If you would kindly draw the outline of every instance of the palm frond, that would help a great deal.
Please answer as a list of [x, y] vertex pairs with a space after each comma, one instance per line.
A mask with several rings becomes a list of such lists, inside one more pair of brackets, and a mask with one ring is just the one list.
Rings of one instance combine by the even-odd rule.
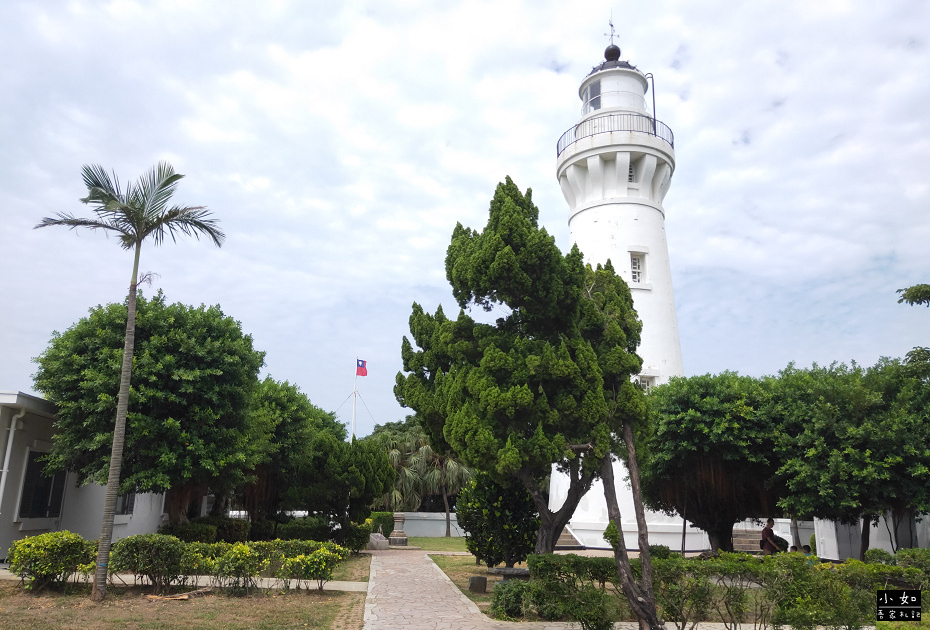
[[80, 219], [69, 214], [59, 213], [57, 218], [46, 217], [36, 226], [65, 225], [73, 228], [84, 227], [118, 232], [122, 248], [130, 249], [138, 245], [147, 238], [151, 238], [154, 245], [160, 245], [168, 235], [174, 241], [181, 234], [199, 239], [201, 235], [208, 236], [218, 248], [226, 238], [205, 206], [167, 206], [182, 176], [176, 173], [168, 162], [161, 162], [134, 183], [130, 183], [123, 190], [116, 175], [110, 174], [100, 165], [83, 165], [82, 175], [88, 194], [81, 202], [92, 206], [97, 219]]
[[167, 227], [172, 240], [176, 240], [176, 233], [182, 233], [187, 236], [192, 236], [199, 240], [200, 235], [204, 235], [210, 238], [217, 247], [221, 247], [225, 239], [225, 234], [218, 226], [217, 220], [210, 218], [210, 211], [205, 206], [190, 206], [188, 207], [173, 207], [165, 212], [159, 222]]
[[49, 217], [45, 217], [33, 228], [36, 229], [52, 226], [66, 226], [72, 229], [80, 227], [84, 227], [95, 230], [102, 230], [115, 231], [121, 234], [125, 233], [120, 226], [107, 221], [91, 219], [79, 218], [69, 214], [63, 213], [58, 213], [57, 218]]

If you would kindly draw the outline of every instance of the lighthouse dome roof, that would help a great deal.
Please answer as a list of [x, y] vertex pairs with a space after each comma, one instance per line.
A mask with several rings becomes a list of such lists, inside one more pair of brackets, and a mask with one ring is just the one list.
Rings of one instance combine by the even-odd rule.
[[628, 62], [620, 60], [621, 51], [618, 46], [611, 44], [604, 51], [605, 61], [598, 65], [593, 67], [591, 72], [586, 76], [590, 76], [595, 73], [605, 70], [616, 68], [639, 70]]

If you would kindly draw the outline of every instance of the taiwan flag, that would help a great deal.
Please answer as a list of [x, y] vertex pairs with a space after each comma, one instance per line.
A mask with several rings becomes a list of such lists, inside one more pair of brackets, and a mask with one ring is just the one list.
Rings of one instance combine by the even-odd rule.
[[356, 376], [367, 376], [367, 366], [366, 368], [367, 363], [363, 360], [357, 359], [357, 367]]

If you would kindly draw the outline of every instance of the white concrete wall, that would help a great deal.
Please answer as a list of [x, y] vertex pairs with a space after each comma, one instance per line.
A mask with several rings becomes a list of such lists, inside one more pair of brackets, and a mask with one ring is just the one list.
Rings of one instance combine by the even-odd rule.
[[[586, 495], [581, 499], [569, 524], [569, 528], [582, 545], [591, 548], [611, 548], [603, 536], [609, 520], [602, 482], [596, 481]], [[631, 489], [625, 480], [628, 474], [623, 462], [617, 461], [613, 466], [625, 546], [630, 550], [638, 550], [638, 532]], [[663, 544], [674, 550], [680, 550], [684, 523], [681, 518], [647, 510], [646, 517], [650, 544]], [[549, 488], [550, 509], [558, 510], [567, 498], [569, 483], [568, 477], [553, 469]], [[685, 527], [685, 551], [702, 551], [710, 548], [709, 539], [703, 531], [689, 525]]]
[[[13, 442], [3, 495], [0, 499], [0, 557], [6, 558], [9, 547], [13, 541], [24, 537], [58, 529], [60, 525], [60, 519], [19, 519], [18, 512], [29, 451], [47, 452], [52, 448], [53, 420], [27, 413], [18, 423], [17, 428], [13, 434]], [[18, 410], [6, 407], [0, 407], [0, 428], [4, 429], [3, 449], [0, 453], [0, 466], [5, 455], [8, 440], [10, 421]]]
[[[405, 512], [405, 519], [404, 530], [407, 536], [420, 537], [444, 537], [446, 529], [446, 518], [445, 513], [423, 512]], [[461, 537], [465, 535], [458, 523], [456, 513], [450, 514], [451, 522], [451, 528], [450, 532], [452, 537]], [[385, 532], [386, 537], [390, 532]]]
[[[60, 515], [56, 518], [20, 518], [18, 512], [22, 494], [23, 482], [29, 451], [47, 452], [51, 450], [54, 431], [53, 419], [27, 413], [18, 424], [13, 436], [13, 445], [3, 494], [0, 498], [0, 558], [5, 559], [9, 548], [14, 540], [54, 531], [70, 530], [87, 539], [97, 539], [100, 535], [105, 488], [95, 484], [76, 487], [74, 474], [69, 474], [65, 481], [63, 502]], [[113, 540], [136, 534], [154, 532], [162, 522], [163, 494], [139, 494], [136, 499], [132, 515], [117, 516], [114, 523]], [[13, 407], [0, 407], [0, 466], [6, 453], [11, 418], [19, 410]]]
[[[104, 486], [93, 484], [79, 487], [75, 486], [73, 477], [69, 475], [66, 488], [60, 528], [74, 532], [87, 539], [96, 539], [100, 536], [102, 524], [102, 513], [106, 490]], [[145, 493], [137, 494], [132, 515], [118, 515], [114, 517], [113, 541], [133, 535], [139, 534], [154, 533], [163, 522], [164, 494]]]

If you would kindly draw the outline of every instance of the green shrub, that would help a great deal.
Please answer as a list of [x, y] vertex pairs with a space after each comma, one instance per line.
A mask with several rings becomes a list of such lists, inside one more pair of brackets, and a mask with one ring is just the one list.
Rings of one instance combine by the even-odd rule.
[[360, 524], [350, 523], [346, 534], [343, 541], [343, 545], [353, 553], [357, 554], [366, 547], [369, 542], [372, 531], [371, 525], [367, 523]]
[[586, 630], [598, 630], [611, 627], [618, 614], [612, 598], [605, 590], [605, 583], [618, 584], [618, 578], [613, 558], [592, 558], [575, 555], [535, 554], [528, 557], [527, 564], [531, 572], [533, 587], [529, 592], [530, 600], [540, 617], [549, 620], [568, 618], [579, 623]]
[[920, 588], [923, 590], [930, 588], [930, 549], [926, 548], [909, 548], [907, 549], [899, 549], [896, 555], [896, 562], [898, 566], [918, 570], [922, 575], [922, 584]]
[[651, 559], [661, 559], [659, 560], [668, 559], [672, 553], [669, 547], [665, 545], [650, 545], [649, 547], [650, 555]]
[[116, 542], [111, 551], [109, 571], [113, 573], [126, 572], [145, 577], [154, 588], [156, 594], [164, 593], [185, 574], [185, 553], [187, 545], [176, 537], [160, 534], [145, 534], [127, 537]]
[[534, 549], [540, 522], [534, 502], [522, 484], [515, 482], [506, 486], [496, 482], [488, 474], [479, 472], [475, 474], [460, 492], [456, 504], [458, 522], [465, 533], [466, 546], [473, 555], [489, 567], [504, 563], [508, 567], [525, 560]]
[[811, 553], [816, 556], [817, 554], [815, 535], [815, 534], [812, 533], [809, 540], [809, 545], [811, 549]]
[[866, 551], [865, 556], [865, 562], [872, 564], [894, 565], [896, 563], [895, 558], [892, 554], [882, 549], [876, 548], [871, 548]]
[[530, 582], [523, 580], [508, 580], [497, 583], [493, 590], [490, 611], [492, 616], [497, 619], [508, 620], [516, 620], [523, 619], [532, 608], [531, 595], [532, 587]]
[[211, 524], [190, 522], [185, 524], [163, 525], [158, 530], [158, 534], [173, 536], [184, 542], [195, 542], [212, 543], [216, 542], [217, 536], [217, 527]]
[[287, 582], [292, 579], [297, 580], [299, 589], [301, 581], [317, 581], [319, 591], [323, 591], [323, 584], [332, 579], [333, 571], [342, 559], [339, 555], [322, 546], [309, 554], [284, 559], [282, 564], [276, 575]]
[[51, 532], [14, 541], [8, 552], [9, 570], [24, 580], [28, 580], [25, 588], [38, 592], [50, 584], [59, 585], [66, 583], [74, 574], [87, 570], [92, 571], [96, 553], [96, 541], [85, 541], [80, 535], [66, 530], [57, 532]]
[[249, 539], [253, 541], [267, 541], [274, 540], [277, 536], [276, 532], [278, 523], [272, 520], [263, 518], [252, 522], [249, 534]]
[[256, 586], [256, 580], [269, 565], [268, 560], [255, 551], [248, 545], [244, 543], [235, 543], [229, 547], [225, 553], [216, 560], [216, 574], [230, 590], [234, 594], [248, 593], [250, 589]]
[[603, 590], [589, 584], [582, 587], [567, 603], [567, 611], [570, 618], [580, 624], [583, 630], [611, 630], [614, 626], [614, 622], [616, 615], [616, 610], [611, 604], [611, 597]]
[[192, 523], [197, 524], [206, 524], [216, 527], [216, 532], [215, 541], [232, 543], [248, 541], [251, 527], [251, 523], [247, 520], [218, 516], [204, 516], [193, 520]]
[[379, 531], [379, 527], [381, 527], [381, 532], [385, 538], [388, 538], [394, 526], [394, 512], [372, 512], [369, 517], [372, 521], [372, 533], [375, 533]]
[[708, 575], [710, 566], [700, 561], [687, 560], [679, 556], [671, 556], [666, 559], [658, 559], [653, 562], [653, 584], [656, 601], [661, 607], [665, 619], [673, 622], [676, 628], [683, 630], [694, 623], [706, 620], [711, 607], [713, 590]]
[[[749, 607], [760, 599], [749, 597], [749, 588], [760, 583], [758, 574], [761, 563], [750, 554], [744, 553], [721, 552], [717, 557], [703, 561], [708, 578], [713, 588], [712, 606], [728, 630], [738, 628], [750, 610], [754, 617], [767, 618], [766, 609], [758, 606], [753, 610]], [[693, 563], [698, 560], [688, 560]]]
[[316, 516], [305, 516], [307, 517], [298, 518], [278, 526], [278, 536], [282, 539], [289, 539], [323, 541], [328, 541], [332, 539], [332, 529], [328, 521], [322, 517]]

